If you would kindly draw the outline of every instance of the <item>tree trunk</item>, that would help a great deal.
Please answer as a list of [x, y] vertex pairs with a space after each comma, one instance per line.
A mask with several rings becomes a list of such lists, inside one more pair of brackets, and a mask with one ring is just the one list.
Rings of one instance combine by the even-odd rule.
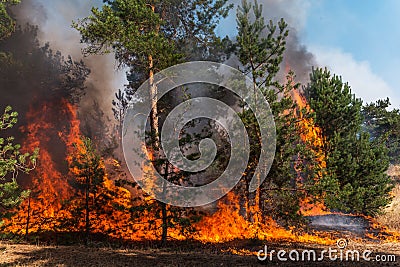
[[[168, 230], [167, 205], [165, 203], [161, 202], [162, 216], [162, 237], [161, 241], [164, 246], [167, 240]], [[166, 161], [165, 166], [164, 175], [164, 179], [166, 180], [168, 179], [169, 165], [168, 161]], [[163, 185], [163, 194], [165, 194], [166, 187], [166, 183], [164, 180]]]
[[89, 182], [87, 178], [87, 183], [85, 193], [85, 208], [86, 212], [85, 217], [85, 244], [87, 247], [89, 239], [90, 229], [89, 204]]
[[[153, 159], [158, 159], [160, 155], [159, 152], [160, 145], [159, 142], [159, 122], [157, 104], [157, 86], [154, 81], [154, 60], [152, 54], [148, 55], [149, 67], [149, 81], [151, 104], [150, 122], [152, 138], [153, 138], [152, 151], [151, 151]], [[167, 211], [167, 207], [165, 203], [158, 201], [161, 207], [162, 219], [162, 233], [161, 240], [162, 244], [165, 244], [167, 240], [168, 228]], [[168, 176], [168, 163], [167, 161], [164, 173], [165, 180]], [[155, 12], [155, 5], [151, 5], [152, 12]], [[160, 166], [155, 166], [156, 170], [160, 172]], [[163, 194], [165, 191], [165, 182], [163, 185]], [[159, 27], [158, 25], [157, 30], [158, 33]]]
[[31, 196], [29, 196], [28, 199], [27, 215], [26, 227], [25, 232], [25, 238], [27, 238], [29, 233], [30, 216], [31, 202], [30, 204]]
[[[255, 202], [255, 211], [254, 220], [256, 228], [255, 238], [257, 239], [259, 238], [259, 234], [261, 219], [261, 191], [260, 186], [259, 186], [256, 191]], [[260, 176], [258, 173], [257, 178], [258, 184], [260, 184]]]
[[154, 82], [154, 63], [152, 55], [148, 55], [149, 63], [149, 81], [151, 104], [151, 112], [150, 117], [151, 131], [154, 139], [153, 146], [155, 151], [157, 151], [159, 147], [159, 129], [158, 131], [159, 124], [158, 119], [157, 98], [157, 86]]
[[244, 180], [245, 185], [244, 194], [244, 198], [245, 204], [244, 202], [246, 216], [246, 220], [249, 221], [251, 220], [251, 216], [250, 199], [250, 194], [249, 189], [250, 181], [247, 179]]
[[[154, 81], [154, 60], [152, 54], [148, 55], [149, 67], [149, 82], [151, 102], [151, 111], [150, 118], [151, 130], [154, 138], [154, 148], [156, 151], [159, 147], [159, 129], [158, 131], [159, 124], [158, 119], [157, 98], [157, 86]], [[155, 11], [155, 5], [151, 5], [151, 8], [154, 13]], [[158, 33], [159, 27], [159, 26], [158, 26], [157, 31]]]
[[[262, 203], [261, 194], [261, 183], [260, 185], [261, 179], [259, 172], [256, 177], [258, 186], [256, 190], [255, 203], [254, 213], [255, 211], [254, 217], [254, 221], [256, 228], [255, 238], [257, 238], [258, 240], [261, 218], [261, 201]], [[253, 79], [253, 88], [254, 102], [255, 100], [254, 107], [254, 114], [257, 114], [257, 100], [258, 102], [257, 95], [257, 86], [256, 73], [257, 69], [254, 65], [252, 57], [251, 58], [252, 77]], [[257, 127], [254, 123], [254, 130], [257, 135], [257, 139], [259, 139], [255, 141], [260, 143], [260, 153], [262, 153], [262, 149], [261, 136], [259, 131], [257, 131]], [[259, 125], [261, 132], [261, 129], [262, 125]], [[264, 164], [259, 162], [258, 162], [258, 164]]]

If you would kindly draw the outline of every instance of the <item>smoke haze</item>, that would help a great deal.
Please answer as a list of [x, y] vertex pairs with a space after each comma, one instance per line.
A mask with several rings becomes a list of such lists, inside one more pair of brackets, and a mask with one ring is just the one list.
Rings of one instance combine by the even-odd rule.
[[125, 72], [122, 70], [117, 71], [117, 66], [113, 54], [98, 56], [91, 56], [83, 58], [81, 51], [83, 46], [80, 42], [80, 33], [71, 27], [72, 22], [89, 15], [92, 6], [100, 5], [102, 1], [85, 1], [71, 0], [67, 1], [57, 0], [53, 1], [35, 0], [25, 0], [13, 10], [17, 18], [17, 22], [21, 25], [28, 23], [39, 27], [38, 37], [42, 44], [49, 42], [51, 49], [59, 51], [65, 56], [70, 54], [75, 62], [82, 59], [91, 72], [86, 81], [86, 93], [80, 102], [80, 110], [81, 118], [92, 112], [93, 107], [99, 108], [104, 114], [106, 120], [112, 120], [112, 100], [117, 89], [122, 88], [126, 83]]
[[[304, 27], [307, 15], [307, 10], [310, 5], [309, 1], [274, 0], [264, 0], [257, 2], [263, 6], [263, 16], [267, 24], [270, 19], [275, 23], [283, 17], [288, 24], [289, 32], [283, 63], [282, 61], [281, 69], [277, 76], [279, 80], [284, 81], [288, 67], [296, 73], [296, 81], [305, 85], [309, 80], [309, 74], [311, 71], [311, 67], [317, 65], [314, 55], [302, 44], [299, 36]], [[230, 12], [229, 17], [222, 21], [217, 30], [220, 35], [229, 35], [231, 39], [234, 39], [236, 35], [236, 28], [231, 27], [236, 24], [236, 11], [238, 6], [241, 5], [242, 0], [230, 0], [229, 3], [234, 4], [234, 8]], [[249, 4], [254, 2], [252, 0], [248, 0]], [[228, 63], [235, 65], [232, 60]]]

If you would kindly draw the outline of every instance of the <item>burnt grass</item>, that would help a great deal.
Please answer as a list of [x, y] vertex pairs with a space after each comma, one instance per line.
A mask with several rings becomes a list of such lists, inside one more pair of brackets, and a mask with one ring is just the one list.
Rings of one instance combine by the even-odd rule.
[[276, 255], [272, 261], [258, 261], [256, 254], [267, 245], [269, 250], [296, 250], [300, 251], [314, 249], [319, 256], [321, 251], [330, 247], [336, 250], [336, 245], [328, 246], [324, 245], [288, 242], [287, 241], [271, 242], [256, 240], [235, 240], [230, 242], [214, 244], [206, 244], [195, 241], [169, 241], [165, 244], [153, 241], [139, 242], [127, 242], [112, 240], [106, 241], [98, 241], [102, 238], [93, 236], [87, 247], [78, 243], [67, 245], [61, 245], [53, 243], [48, 240], [43, 242], [38, 239], [27, 239], [31, 242], [18, 240], [0, 242], [0, 266], [135, 266], [257, 266], [400, 266], [400, 243], [385, 243], [374, 241], [348, 239], [348, 248], [362, 251], [366, 249], [373, 251], [371, 259], [378, 255], [395, 255], [396, 262], [378, 262], [374, 261], [366, 262], [361, 259], [357, 262], [347, 261], [332, 261], [327, 258], [319, 262], [297, 262], [289, 261], [285, 262], [277, 261]]

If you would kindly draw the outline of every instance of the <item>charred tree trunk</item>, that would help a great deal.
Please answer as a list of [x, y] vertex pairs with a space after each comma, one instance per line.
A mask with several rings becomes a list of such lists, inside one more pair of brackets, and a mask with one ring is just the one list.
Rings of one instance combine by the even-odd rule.
[[89, 178], [86, 178], [86, 182], [85, 199], [85, 245], [87, 246], [88, 244], [90, 231], [90, 227], [89, 206], [89, 186]]
[[257, 189], [256, 191], [255, 204], [256, 205], [255, 210], [255, 216], [256, 234], [255, 238], [258, 239], [259, 237], [259, 232], [261, 225], [262, 218], [261, 209], [262, 200], [261, 199], [261, 189], [260, 180], [260, 176], [258, 173], [257, 177], [258, 185], [260, 185]]
[[165, 245], [167, 241], [168, 229], [167, 209], [167, 207], [165, 203], [161, 202], [162, 216], [162, 236], [161, 241], [163, 245]]
[[[261, 183], [260, 185], [261, 179], [259, 172], [256, 177], [258, 186], [256, 190], [255, 200], [254, 215], [254, 221], [256, 226], [256, 230], [255, 237], [257, 240], [259, 236], [260, 223], [262, 219], [261, 208]], [[251, 56], [250, 61], [252, 72], [253, 86], [254, 102], [255, 100], [254, 107], [254, 113], [256, 116], [257, 112], [257, 106], [258, 102], [257, 95], [257, 81], [256, 76], [257, 68], [254, 63], [253, 60], [253, 56], [252, 58]], [[260, 131], [256, 129], [258, 128], [256, 124], [254, 124], [254, 131], [256, 134], [257, 138], [256, 142], [259, 142], [260, 146], [260, 154], [262, 153], [261, 136]], [[258, 126], [261, 127], [261, 125]], [[260, 162], [257, 163], [260, 164]]]
[[243, 189], [240, 190], [240, 195], [243, 195], [244, 206], [245, 218], [247, 221], [251, 221], [251, 211], [250, 198], [251, 198], [249, 190], [250, 182], [250, 181], [247, 176], [243, 181], [244, 185], [243, 184]]
[[[162, 236], [161, 241], [164, 246], [166, 242], [167, 241], [168, 229], [167, 207], [167, 206], [165, 203], [161, 202], [162, 221]], [[166, 159], [164, 174], [164, 179], [166, 180], [168, 179], [169, 165], [168, 161]], [[164, 180], [163, 185], [163, 194], [167, 193], [166, 192], [166, 183]]]
[[28, 200], [27, 215], [26, 225], [25, 232], [25, 238], [27, 238], [29, 233], [30, 216], [31, 203], [30, 202], [31, 198], [29, 195]]

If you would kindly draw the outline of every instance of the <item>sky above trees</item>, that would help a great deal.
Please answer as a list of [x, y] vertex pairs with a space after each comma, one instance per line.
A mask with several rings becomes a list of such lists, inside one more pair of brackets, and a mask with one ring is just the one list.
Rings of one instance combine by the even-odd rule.
[[[317, 62], [321, 66], [326, 66], [335, 73], [342, 76], [344, 81], [348, 81], [354, 92], [366, 102], [370, 102], [380, 98], [389, 97], [395, 109], [400, 107], [400, 90], [397, 79], [399, 75], [400, 65], [400, 26], [400, 2], [395, 0], [376, 1], [372, 0], [337, 0], [333, 1], [325, 0], [300, 0], [296, 1], [284, 0], [260, 0], [259, 2], [264, 4], [264, 8], [267, 18], [276, 19], [282, 15], [298, 34], [301, 43], [305, 45], [309, 51], [313, 53]], [[218, 30], [223, 34], [234, 35], [234, 10], [230, 17], [222, 23]], [[232, 0], [231, 1], [239, 4], [240, 0]]]
[[[318, 66], [326, 66], [335, 73], [342, 76], [344, 81], [348, 81], [356, 95], [366, 102], [370, 102], [382, 98], [389, 97], [394, 108], [400, 108], [400, 90], [397, 80], [400, 64], [400, 26], [400, 2], [395, 0], [376, 1], [372, 0], [337, 0], [333, 1], [325, 0], [259, 0], [264, 6], [264, 12], [266, 19], [278, 20], [282, 16], [298, 35], [301, 43], [306, 46], [307, 50], [313, 53]], [[35, 5], [36, 16], [29, 7], [30, 14], [26, 14], [26, 17], [35, 17], [36, 22], [42, 26], [43, 38], [66, 54], [78, 55], [80, 51], [78, 32], [70, 27], [71, 21], [89, 14], [91, 5], [101, 5], [101, 0], [89, 0], [85, 1], [71, 0], [66, 1], [58, 0], [31, 0], [29, 5]], [[218, 29], [218, 34], [234, 36], [235, 32], [235, 17], [236, 9], [234, 8], [227, 19], [222, 22]], [[115, 87], [120, 89], [125, 82], [124, 72], [116, 73]], [[242, 0], [230, 0], [235, 4], [239, 4]], [[37, 16], [37, 12], [44, 12], [42, 16]], [[115, 67], [110, 63], [110, 68]], [[44, 11], [39, 8], [43, 6]]]

